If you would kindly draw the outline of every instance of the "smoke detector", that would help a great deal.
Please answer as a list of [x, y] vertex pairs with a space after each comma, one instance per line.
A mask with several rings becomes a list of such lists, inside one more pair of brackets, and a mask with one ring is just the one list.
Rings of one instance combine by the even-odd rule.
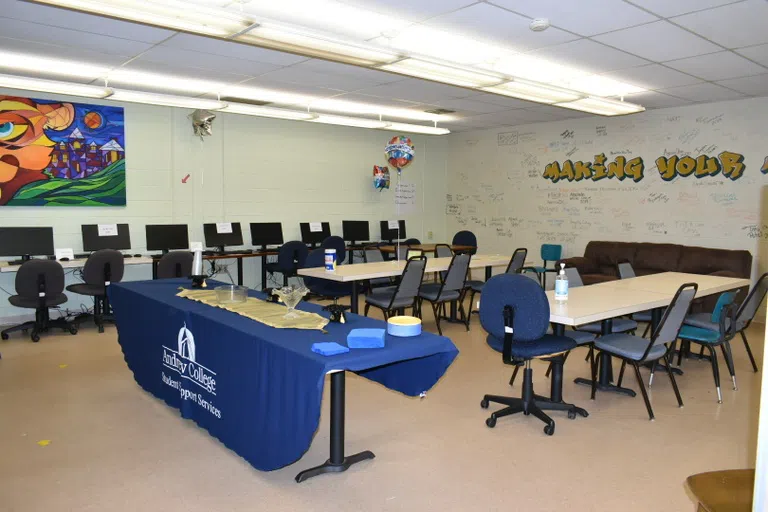
[[550, 27], [550, 21], [546, 18], [536, 18], [530, 23], [529, 27], [532, 31], [539, 32], [543, 31]]

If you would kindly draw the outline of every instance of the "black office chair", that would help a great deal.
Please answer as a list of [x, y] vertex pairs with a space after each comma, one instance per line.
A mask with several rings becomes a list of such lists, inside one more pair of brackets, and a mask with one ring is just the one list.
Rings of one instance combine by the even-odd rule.
[[[322, 297], [326, 297], [332, 299], [335, 305], [339, 298], [351, 296], [352, 292], [352, 284], [339, 282], [315, 277], [303, 276], [304, 285], [309, 289], [312, 294]], [[303, 268], [314, 268], [323, 267], [325, 263], [324, 260], [325, 256], [323, 247], [312, 251], [307, 257]]]
[[158, 263], [157, 270], [157, 279], [188, 277], [192, 274], [192, 269], [194, 254], [187, 251], [173, 251], [167, 253], [162, 256]]
[[33, 342], [38, 342], [40, 338], [40, 333], [47, 332], [51, 328], [58, 327], [73, 334], [77, 334], [77, 327], [63, 318], [51, 319], [49, 313], [49, 308], [54, 307], [67, 302], [67, 296], [63, 293], [64, 287], [64, 272], [61, 264], [56, 261], [46, 260], [31, 260], [23, 263], [17, 272], [15, 283], [16, 294], [9, 297], [9, 302], [14, 306], [22, 308], [35, 309], [35, 320], [26, 322], [3, 330], [0, 334], [1, 339], [8, 340], [10, 333], [32, 329], [30, 336]]
[[477, 239], [475, 234], [470, 231], [464, 230], [456, 233], [452, 240], [451, 245], [459, 245], [470, 246], [474, 248], [466, 252], [473, 255], [477, 253]]
[[[485, 285], [480, 308], [480, 320], [483, 327], [488, 333], [487, 342], [490, 347], [501, 353], [503, 362], [510, 365], [525, 364], [522, 398], [516, 398], [492, 395], [485, 395], [480, 404], [482, 408], [488, 408], [490, 401], [507, 406], [493, 413], [486, 421], [486, 426], [494, 428], [498, 418], [519, 413], [533, 415], [547, 424], [543, 431], [548, 435], [554, 434], [556, 423], [543, 411], [548, 410], [566, 411], [570, 420], [578, 414], [587, 417], [588, 411], [562, 401], [563, 355], [577, 346], [575, 341], [569, 337], [546, 334], [550, 315], [548, 299], [543, 289], [536, 281], [518, 274], [503, 274], [492, 277]], [[552, 362], [551, 398], [534, 394], [533, 388], [531, 362], [534, 358]]]
[[345, 261], [346, 255], [346, 245], [342, 237], [336, 236], [329, 236], [322, 241], [321, 248], [324, 249], [335, 249], [337, 258], [336, 257], [337, 264], [341, 264]]
[[281, 246], [278, 252], [278, 257], [276, 262], [267, 263], [266, 268], [267, 272], [273, 275], [274, 273], [279, 272], [283, 274], [283, 286], [288, 286], [288, 277], [295, 277], [297, 274], [297, 269], [304, 266], [309, 251], [305, 244], [300, 241], [289, 241]]
[[113, 321], [111, 308], [107, 294], [107, 288], [112, 282], [121, 282], [124, 271], [124, 259], [122, 254], [118, 251], [110, 249], [102, 249], [91, 254], [86, 261], [82, 274], [84, 282], [67, 286], [66, 290], [79, 294], [93, 297], [94, 303], [93, 314], [79, 314], [73, 321], [78, 325], [87, 318], [92, 316], [100, 334], [104, 333], [104, 321]]
[[414, 238], [410, 238], [405, 240], [404, 244], [409, 245], [421, 245], [421, 241], [418, 239]]

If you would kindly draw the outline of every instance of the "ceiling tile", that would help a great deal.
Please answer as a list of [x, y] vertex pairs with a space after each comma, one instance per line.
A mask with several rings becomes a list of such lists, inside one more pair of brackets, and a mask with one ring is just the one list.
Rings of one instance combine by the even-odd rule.
[[708, 81], [716, 81], [766, 73], [767, 69], [748, 60], [730, 51], [725, 51], [716, 53], [667, 62], [664, 65], [701, 78]]
[[436, 28], [454, 32], [481, 40], [509, 46], [513, 50], [521, 51], [544, 47], [577, 39], [578, 37], [553, 27], [543, 32], [534, 32], [529, 29], [530, 19], [525, 17], [488, 4], [483, 3], [473, 5], [457, 11], [430, 19], [425, 24]]
[[313, 72], [329, 74], [337, 76], [346, 76], [355, 79], [363, 80], [367, 82], [378, 84], [390, 83], [406, 79], [405, 77], [391, 73], [344, 64], [317, 59], [312, 59], [292, 66], [293, 69], [308, 70]]
[[468, 6], [477, 3], [477, 0], [420, 0], [416, 1], [410, 0], [341, 0], [343, 3], [375, 11], [396, 17], [414, 21], [420, 21]]
[[672, 1], [668, 0], [629, 0], [631, 3], [649, 10], [658, 15], [664, 17], [669, 17], [728, 4], [738, 0], [676, 0]]
[[760, 44], [768, 43], [768, 30], [766, 30], [766, 20], [768, 20], [768, 3], [764, 0], [747, 0], [674, 18], [671, 21], [689, 29], [711, 40], [728, 48], [735, 48]]
[[381, 97], [430, 104], [438, 103], [442, 100], [460, 98], [472, 94], [472, 92], [466, 89], [415, 79], [408, 79], [394, 83], [380, 85], [355, 92]]
[[335, 97], [345, 93], [346, 91], [328, 88], [319, 87], [303, 84], [299, 84], [276, 81], [262, 76], [244, 81], [238, 85], [246, 87], [251, 87], [272, 90], [290, 94], [311, 96], [323, 98]]
[[576, 67], [594, 73], [599, 73], [619, 69], [643, 65], [650, 63], [646, 60], [587, 39], [582, 39], [550, 47], [528, 53], [531, 57], [540, 57], [564, 65]]
[[333, 97], [334, 100], [340, 100], [360, 103], [373, 104], [386, 107], [395, 108], [415, 109], [422, 111], [428, 110], [437, 107], [434, 105], [429, 105], [421, 103], [383, 98], [381, 97], [357, 93], [343, 93]]
[[702, 83], [702, 84], [664, 89], [658, 92], [664, 93], [697, 102], [710, 102], [734, 99], [743, 98], [742, 94], [711, 83]]
[[723, 49], [664, 20], [594, 37], [595, 40], [650, 60], [659, 62], [719, 51]]
[[[183, 78], [187, 77], [194, 80], [200, 80], [220, 83], [233, 84], [241, 82], [248, 79], [248, 76], [242, 75], [182, 66], [177, 64], [175, 65], [145, 61], [147, 62], [136, 59], [123, 66], [122, 69], [171, 76], [175, 78]], [[163, 89], [162, 83], [157, 83], [157, 89]]]
[[648, 109], [663, 108], [673, 107], [687, 105], [692, 103], [692, 101], [657, 92], [650, 91], [642, 93], [631, 94], [624, 97], [625, 101], [638, 104]]
[[540, 105], [531, 107], [525, 110], [547, 113], [556, 119], [566, 119], [587, 117], [591, 117], [591, 114], [571, 109], [549, 105]]
[[163, 46], [155, 46], [135, 60], [139, 62], [153, 62], [157, 63], [184, 66], [225, 73], [231, 73], [240, 75], [257, 76], [281, 68], [276, 65], [216, 55], [200, 52], [196, 52]]
[[744, 48], [740, 48], [736, 52], [748, 58], [765, 66], [768, 66], [768, 44], [764, 44], [760, 45]]
[[112, 55], [80, 48], [74, 48], [58, 44], [42, 43], [4, 37], [0, 37], [0, 48], [5, 51], [17, 52], [21, 54], [40, 56], [82, 62], [86, 62], [93, 65], [100, 65], [110, 67], [117, 67], [130, 58], [129, 56]]
[[768, 74], [763, 74], [761, 75], [751, 76], [717, 82], [717, 83], [748, 95], [761, 96], [768, 96]]
[[485, 102], [464, 98], [462, 99], [455, 99], [443, 100], [438, 102], [439, 107], [460, 111], [463, 114], [467, 112], [476, 114], [493, 113], [510, 108]]
[[133, 40], [151, 43], [158, 43], [172, 36], [175, 32], [154, 27], [75, 12], [57, 8], [14, 0], [0, 0], [0, 12], [5, 17], [51, 26]]
[[508, 109], [525, 108], [529, 107], [532, 105], [538, 105], [535, 103], [497, 94], [485, 93], [468, 96], [464, 99], [483, 102], [502, 107], [506, 110]]
[[94, 51], [125, 56], [133, 56], [149, 49], [152, 45], [148, 43], [61, 28], [7, 18], [0, 18], [0, 32], [3, 36], [51, 44], [64, 45], [70, 48], [82, 48]]
[[490, 0], [490, 2], [531, 18], [548, 18], [552, 25], [585, 36], [590, 36], [659, 20], [659, 18], [621, 0], [586, 0], [574, 1], [550, 0]]
[[474, 116], [463, 118], [462, 122], [469, 124], [488, 126], [502, 124], [519, 123], [520, 121], [527, 122], [527, 117], [532, 117], [538, 119], [542, 116], [546, 116], [549, 120], [552, 117], [545, 113], [541, 113], [527, 112], [521, 109], [503, 111], [486, 114], [481, 114]]
[[283, 82], [288, 82], [313, 86], [336, 89], [347, 91], [354, 91], [378, 84], [374, 81], [355, 78], [350, 76], [326, 73], [320, 73], [299, 68], [298, 66], [290, 66], [262, 75], [267, 79]]
[[649, 65], [636, 67], [605, 73], [605, 76], [629, 83], [649, 89], [659, 89], [693, 84], [701, 82], [699, 79], [671, 69], [659, 64], [653, 64]]
[[307, 60], [307, 57], [295, 55], [234, 42], [220, 40], [188, 34], [179, 34], [166, 41], [162, 45], [187, 50], [203, 52], [211, 54], [231, 57], [282, 66], [286, 66]]

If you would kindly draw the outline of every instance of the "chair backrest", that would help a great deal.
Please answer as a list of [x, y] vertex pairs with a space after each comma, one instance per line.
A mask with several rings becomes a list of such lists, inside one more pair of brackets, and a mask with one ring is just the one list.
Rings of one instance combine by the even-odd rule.
[[330, 236], [322, 241], [321, 248], [325, 249], [327, 248], [336, 250], [337, 264], [342, 264], [346, 257], [346, 246], [344, 241], [342, 237], [336, 236]]
[[415, 256], [407, 261], [397, 289], [393, 297], [393, 302], [398, 299], [414, 299], [418, 296], [420, 289], [427, 260], [425, 256]]
[[[52, 296], [61, 294], [64, 289], [64, 272], [60, 263], [52, 260], [30, 260], [23, 263], [17, 272], [15, 280], [15, 288], [18, 295], [25, 298], [38, 298], [41, 291], [45, 291], [46, 296]], [[45, 289], [41, 290], [41, 284]]]
[[407, 260], [407, 254], [409, 250], [409, 246], [404, 244], [400, 244], [399, 246], [395, 245], [397, 252], [397, 259], [400, 260]]
[[188, 251], [172, 251], [163, 255], [160, 259], [157, 265], [157, 278], [160, 279], [185, 277], [189, 277], [192, 273], [192, 269], [194, 254]]
[[367, 246], [364, 250], [363, 256], [366, 263], [377, 262], [381, 262], [385, 260], [382, 253], [378, 246]]
[[568, 284], [569, 288], [583, 286], [583, 282], [580, 276], [578, 269], [574, 267], [565, 268], [565, 274], [568, 280]]
[[506, 270], [506, 273], [510, 274], [514, 274], [519, 273], [524, 265], [527, 255], [527, 248], [519, 248], [515, 250]]
[[716, 323], [720, 321], [722, 311], [724, 307], [732, 304], [736, 296], [736, 292], [728, 291], [720, 294], [711, 315], [710, 321]]
[[456, 233], [453, 238], [451, 245], [461, 245], [474, 247], [474, 249], [470, 251], [470, 254], [475, 254], [477, 250], [477, 240], [476, 235], [472, 232], [467, 230], [463, 230]]
[[[301, 268], [315, 268], [324, 266], [325, 262], [324, 248], [319, 248], [309, 252]], [[305, 285], [311, 292], [322, 294], [322, 292], [318, 291], [316, 286], [322, 281], [321, 279], [308, 276], [303, 276], [302, 278]]]
[[631, 263], [627, 261], [618, 263], [617, 267], [619, 278], [622, 279], [634, 278], [636, 275]]
[[291, 271], [297, 268], [302, 268], [305, 264], [306, 259], [309, 251], [304, 243], [300, 241], [289, 241], [281, 246], [278, 252], [277, 266], [284, 271]]
[[538, 282], [519, 274], [499, 274], [487, 281], [483, 288], [479, 311], [480, 319], [483, 328], [492, 336], [499, 339], [504, 339], [506, 333], [504, 311], [506, 307], [511, 307], [513, 324], [512, 340], [516, 342], [534, 342], [545, 335], [548, 327], [550, 314], [549, 303], [545, 292]]
[[124, 259], [121, 252], [111, 249], [101, 249], [91, 254], [86, 261], [83, 270], [83, 278], [85, 283], [93, 285], [103, 285], [107, 282], [121, 282], [124, 271]]
[[436, 257], [453, 257], [453, 252], [451, 248], [448, 244], [435, 244], [435, 251]]
[[651, 337], [651, 341], [643, 357], [644, 360], [648, 353], [653, 346], [674, 342], [677, 338], [685, 317], [688, 313], [691, 303], [695, 297], [698, 287], [696, 283], [686, 283], [679, 288], [670, 304], [666, 309], [658, 326]]
[[541, 257], [543, 261], [557, 261], [561, 259], [562, 253], [562, 246], [558, 244], [542, 244], [541, 249]]
[[406, 239], [404, 243], [408, 245], [421, 245], [421, 243], [419, 239], [413, 238], [408, 238], [410, 239]]
[[751, 322], [754, 317], [768, 290], [768, 273], [764, 273], [759, 279], [749, 293], [747, 297], [741, 305], [736, 315], [736, 330], [738, 331], [746, 328]]
[[471, 254], [458, 254], [453, 256], [450, 264], [442, 284], [438, 299], [446, 292], [460, 291], [464, 288], [469, 268]]

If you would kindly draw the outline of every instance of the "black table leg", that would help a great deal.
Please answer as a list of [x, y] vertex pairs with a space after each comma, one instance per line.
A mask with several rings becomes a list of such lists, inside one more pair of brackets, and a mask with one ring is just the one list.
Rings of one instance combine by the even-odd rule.
[[358, 293], [359, 295], [358, 281], [350, 281], [351, 286], [350, 307], [350, 312], [353, 314], [358, 314], [358, 304], [359, 300]]
[[321, 474], [346, 471], [351, 465], [364, 460], [372, 459], [376, 456], [370, 451], [365, 451], [345, 457], [344, 450], [345, 402], [345, 371], [340, 371], [331, 374], [331, 414], [330, 437], [330, 458], [323, 464], [300, 472], [294, 479], [298, 483]]
[[243, 258], [236, 258], [237, 266], [237, 282], [239, 286], [243, 286]]
[[157, 279], [158, 264], [159, 260], [160, 259], [153, 258], [152, 261], [152, 278], [153, 280]]
[[[618, 386], [611, 383], [613, 379], [611, 355], [605, 352], [600, 352], [599, 357], [599, 374], [597, 386], [597, 390], [624, 394], [632, 397], [636, 396], [635, 390]], [[612, 330], [612, 319], [604, 319], [601, 325], [603, 335], [610, 334]], [[587, 385], [592, 386], [592, 380], [585, 378], [578, 378], [573, 381], [577, 384]]]
[[491, 279], [492, 275], [492, 267], [490, 266], [486, 266], [485, 269], [485, 278], [486, 282]]
[[267, 287], [267, 270], [266, 272], [267, 256], [263, 254], [260, 258], [261, 269], [261, 290], [264, 291]]

